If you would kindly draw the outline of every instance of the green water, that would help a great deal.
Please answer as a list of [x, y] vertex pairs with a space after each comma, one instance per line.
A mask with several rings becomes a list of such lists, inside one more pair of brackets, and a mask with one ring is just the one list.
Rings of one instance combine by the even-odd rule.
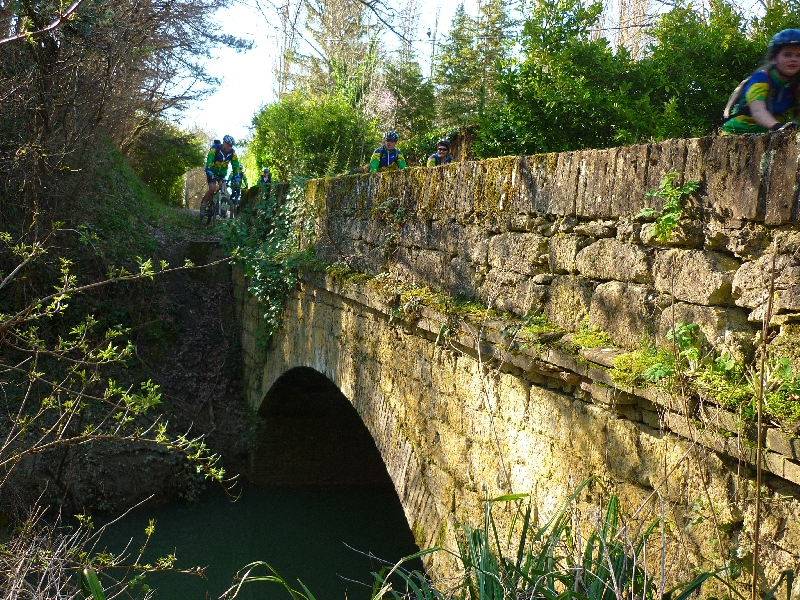
[[[176, 551], [179, 569], [206, 565], [207, 581], [194, 576], [171, 574], [147, 575], [148, 584], [159, 589], [155, 598], [173, 600], [215, 599], [227, 589], [237, 571], [249, 562], [266, 561], [299, 590], [298, 578], [313, 592], [317, 600], [360, 600], [370, 598], [370, 589], [348, 579], [371, 585], [370, 571], [379, 569], [381, 564], [348, 548], [344, 544], [393, 562], [417, 551], [394, 489], [387, 486], [332, 487], [276, 488], [246, 488], [237, 502], [231, 504], [220, 490], [210, 490], [199, 502], [169, 506], [155, 510], [143, 510], [112, 526], [104, 540], [109, 549], [119, 549], [132, 537], [134, 549], [144, 542], [144, 529], [150, 519], [156, 519], [156, 529], [147, 549], [146, 560]], [[290, 599], [289, 594], [276, 583], [256, 582], [243, 587], [238, 597], [244, 600]], [[418, 560], [411, 568], [422, 568]]]

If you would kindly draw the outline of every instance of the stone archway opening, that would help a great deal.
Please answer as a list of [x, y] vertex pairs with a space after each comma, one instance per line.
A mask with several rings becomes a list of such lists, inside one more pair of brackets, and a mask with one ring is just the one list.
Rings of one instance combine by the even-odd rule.
[[255, 484], [272, 486], [335, 485], [393, 485], [379, 452], [372, 437], [355, 409], [334, 383], [324, 375], [311, 368], [298, 367], [290, 370], [277, 379], [266, 395], [258, 411], [259, 423], [256, 429], [256, 447], [251, 464], [251, 477]]

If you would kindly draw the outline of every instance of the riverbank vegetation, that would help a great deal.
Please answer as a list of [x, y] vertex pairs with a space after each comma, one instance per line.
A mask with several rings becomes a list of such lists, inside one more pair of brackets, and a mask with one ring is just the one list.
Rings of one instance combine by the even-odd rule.
[[[730, 581], [739, 577], [746, 565], [745, 561], [734, 561], [722, 568], [691, 573], [681, 561], [682, 534], [693, 528], [696, 522], [674, 523], [662, 515], [649, 521], [635, 520], [641, 509], [624, 511], [619, 497], [606, 491], [593, 476], [582, 483], [547, 516], [538, 521], [528, 494], [513, 494], [485, 501], [485, 518], [481, 524], [458, 524], [456, 531], [457, 549], [430, 548], [403, 559], [395, 564], [386, 564], [372, 572], [373, 582], [371, 600], [517, 600], [521, 598], [542, 598], [550, 600], [616, 600], [633, 597], [645, 600], [685, 600], [697, 594], [704, 583], [713, 581], [728, 598], [746, 599]], [[221, 599], [232, 600], [250, 583], [266, 581], [282, 586], [292, 600], [315, 600], [314, 592], [298, 580], [298, 586], [286, 580], [269, 563], [257, 562], [244, 567]], [[447, 578], [433, 580], [423, 572], [403, 568], [412, 559], [429, 556], [434, 553], [448, 554], [453, 560], [453, 569]], [[787, 572], [781, 575], [764, 596], [765, 600], [773, 598], [780, 585], [788, 582], [788, 589], [793, 585], [793, 573]], [[667, 578], [679, 582], [667, 585]]]
[[174, 315], [158, 293], [164, 274], [184, 266], [165, 264], [162, 243], [183, 238], [188, 221], [164, 205], [176, 203], [185, 168], [201, 163], [197, 136], [179, 131], [166, 120], [214, 83], [198, 61], [213, 45], [247, 46], [236, 40], [215, 34], [211, 15], [224, 1], [188, 0], [166, 4], [84, 0], [66, 6], [55, 3], [5, 3], [0, 11], [5, 28], [0, 44], [2, 99], [0, 107], [0, 359], [0, 586], [3, 598], [77, 597], [78, 571], [87, 566], [105, 570], [100, 580], [115, 594], [124, 594], [149, 569], [173, 568], [168, 558], [154, 566], [105, 555], [93, 547], [97, 537], [87, 512], [77, 524], [70, 520], [86, 511], [123, 510], [140, 501], [135, 495], [152, 486], [166, 495], [194, 495], [205, 477], [218, 481], [225, 475], [199, 433], [167, 421], [165, 403], [175, 410], [142, 357], [176, 335]]

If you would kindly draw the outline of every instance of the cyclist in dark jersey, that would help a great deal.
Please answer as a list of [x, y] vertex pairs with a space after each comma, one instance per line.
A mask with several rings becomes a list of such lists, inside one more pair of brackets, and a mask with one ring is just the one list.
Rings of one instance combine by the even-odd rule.
[[428, 157], [426, 165], [428, 168], [450, 163], [454, 160], [449, 153], [450, 149], [450, 142], [445, 139], [437, 141], [437, 152]]
[[265, 166], [262, 171], [262, 176], [258, 179], [257, 184], [260, 190], [260, 195], [261, 199], [265, 200], [270, 197], [271, 189], [271, 175], [270, 170]]
[[795, 121], [798, 117], [798, 91], [800, 87], [800, 29], [786, 29], [775, 35], [769, 44], [765, 67], [752, 74], [745, 84], [739, 101], [731, 113], [732, 117], [722, 125], [723, 134], [738, 133], [764, 133], [795, 125]]
[[369, 165], [369, 171], [372, 173], [381, 171], [403, 169], [407, 167], [403, 154], [395, 148], [399, 137], [395, 131], [388, 131], [384, 137], [384, 144], [373, 152]]
[[234, 177], [240, 173], [240, 163], [233, 147], [235, 142], [231, 135], [225, 135], [221, 144], [216, 141], [211, 147], [207, 155], [205, 170], [207, 176], [208, 188], [202, 200], [201, 206], [207, 206], [213, 195], [217, 190], [217, 179], [224, 180], [227, 176], [229, 163]]

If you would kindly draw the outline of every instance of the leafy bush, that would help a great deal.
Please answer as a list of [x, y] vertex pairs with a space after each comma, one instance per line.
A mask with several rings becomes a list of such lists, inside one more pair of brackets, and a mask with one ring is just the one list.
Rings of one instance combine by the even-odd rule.
[[247, 150], [253, 154], [259, 170], [266, 165], [272, 170], [273, 180], [289, 181], [297, 177], [318, 177], [345, 173], [365, 163], [380, 138], [372, 122], [368, 121], [359, 110], [337, 95], [313, 96], [298, 90], [286, 95], [279, 101], [266, 106], [253, 119], [254, 133]]
[[184, 132], [174, 125], [164, 120], [158, 120], [143, 131], [129, 152], [129, 156], [133, 169], [141, 178], [166, 205], [181, 206], [183, 202], [184, 175], [189, 168], [202, 166], [205, 156], [206, 142], [191, 133]]

